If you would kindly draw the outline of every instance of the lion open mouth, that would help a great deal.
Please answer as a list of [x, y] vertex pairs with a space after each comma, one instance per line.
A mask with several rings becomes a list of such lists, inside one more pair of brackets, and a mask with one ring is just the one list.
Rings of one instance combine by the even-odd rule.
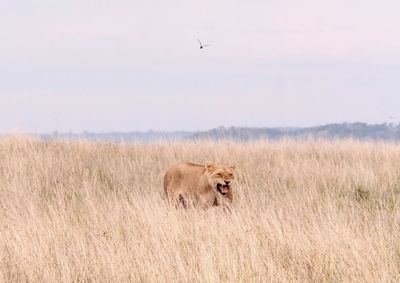
[[222, 194], [222, 195], [226, 195], [229, 191], [229, 185], [227, 185], [217, 184], [217, 188], [218, 192]]

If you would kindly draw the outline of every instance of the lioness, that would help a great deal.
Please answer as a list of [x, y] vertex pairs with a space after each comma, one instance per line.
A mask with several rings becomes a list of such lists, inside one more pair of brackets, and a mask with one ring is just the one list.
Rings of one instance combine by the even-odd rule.
[[201, 165], [190, 163], [181, 163], [169, 168], [164, 177], [164, 190], [168, 199], [176, 204], [181, 201], [185, 208], [189, 203], [193, 203], [195, 206], [208, 207], [215, 205], [219, 205], [223, 202], [227, 201], [230, 203], [232, 200], [231, 184], [234, 179], [234, 166], [219, 164], [211, 164]]

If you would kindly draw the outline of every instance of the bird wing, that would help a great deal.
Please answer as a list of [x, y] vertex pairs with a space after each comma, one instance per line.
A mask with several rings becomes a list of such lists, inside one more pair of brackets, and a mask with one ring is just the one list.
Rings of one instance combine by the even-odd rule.
[[209, 45], [211, 44], [207, 44], [203, 45], [203, 47], [211, 46]]
[[200, 40], [198, 39], [197, 39], [200, 45], [201, 47], [202, 45], [202, 44]]

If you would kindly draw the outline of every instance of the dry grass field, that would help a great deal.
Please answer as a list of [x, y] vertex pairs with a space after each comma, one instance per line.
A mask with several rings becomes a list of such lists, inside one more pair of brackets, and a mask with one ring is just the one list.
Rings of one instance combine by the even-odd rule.
[[[127, 282], [400, 282], [400, 145], [351, 141], [303, 141], [259, 142], [242, 144], [230, 142], [203, 142], [144, 144], [118, 144], [87, 142], [44, 141], [21, 137], [0, 139], [0, 281], [61, 282]], [[218, 208], [203, 210], [171, 208], [163, 199], [162, 180], [164, 171], [171, 165], [182, 161], [204, 162], [215, 161], [235, 164], [237, 168], [234, 205], [230, 213]]]

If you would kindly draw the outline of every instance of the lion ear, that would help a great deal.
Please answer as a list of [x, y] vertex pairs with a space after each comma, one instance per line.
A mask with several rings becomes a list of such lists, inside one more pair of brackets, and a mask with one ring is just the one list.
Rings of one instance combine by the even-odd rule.
[[205, 166], [206, 170], [210, 173], [214, 171], [215, 167], [214, 164], [210, 163], [207, 163]]

